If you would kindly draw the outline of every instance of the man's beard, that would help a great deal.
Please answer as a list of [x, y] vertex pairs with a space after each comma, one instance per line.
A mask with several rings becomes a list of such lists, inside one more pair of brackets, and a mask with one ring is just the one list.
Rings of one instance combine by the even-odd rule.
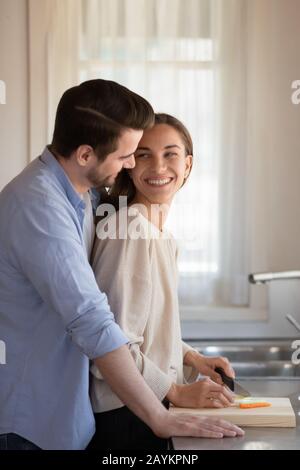
[[95, 188], [111, 187], [114, 183], [116, 179], [111, 176], [105, 177], [104, 178], [99, 175], [96, 174], [98, 173], [94, 170], [90, 170], [90, 171], [87, 176], [88, 179], [92, 187]]

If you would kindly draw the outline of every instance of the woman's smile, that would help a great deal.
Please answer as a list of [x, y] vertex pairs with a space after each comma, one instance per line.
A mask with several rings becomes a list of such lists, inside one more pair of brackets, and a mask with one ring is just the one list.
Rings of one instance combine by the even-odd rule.
[[152, 177], [150, 178], [145, 178], [144, 181], [146, 184], [152, 187], [161, 188], [169, 185], [174, 179], [173, 177]]

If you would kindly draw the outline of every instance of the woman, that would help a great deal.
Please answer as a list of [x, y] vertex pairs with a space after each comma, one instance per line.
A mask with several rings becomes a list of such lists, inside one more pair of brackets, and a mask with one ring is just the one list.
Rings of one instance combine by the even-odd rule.
[[[233, 377], [234, 373], [228, 361], [223, 358], [206, 358], [182, 341], [181, 336], [177, 291], [176, 242], [164, 227], [169, 207], [176, 193], [188, 179], [193, 163], [193, 147], [191, 137], [182, 123], [175, 118], [166, 114], [156, 114], [154, 127], [144, 132], [135, 154], [136, 167], [121, 173], [110, 193], [111, 200], [115, 201], [121, 196], [127, 196], [129, 204], [103, 220], [97, 225], [97, 235], [92, 260], [93, 267], [97, 281], [106, 294], [117, 321], [129, 339], [129, 347], [138, 367], [144, 378], [160, 400], [168, 407], [169, 402], [179, 407], [229, 407], [233, 400], [233, 394], [223, 386], [220, 376], [214, 371], [217, 366], [222, 367], [229, 376]], [[168, 442], [155, 436], [146, 425], [128, 410], [102, 379], [97, 369], [92, 367], [91, 397], [96, 420], [96, 433], [91, 446], [97, 448], [131, 448], [164, 449]], [[199, 373], [209, 377], [196, 381]]]

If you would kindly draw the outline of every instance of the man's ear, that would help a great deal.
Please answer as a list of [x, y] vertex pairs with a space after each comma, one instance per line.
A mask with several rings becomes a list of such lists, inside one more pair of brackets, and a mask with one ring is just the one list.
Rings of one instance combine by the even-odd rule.
[[88, 145], [80, 145], [75, 151], [75, 157], [77, 162], [79, 166], [84, 167], [86, 167], [91, 160], [91, 159], [95, 157], [95, 155], [94, 151], [92, 147]]

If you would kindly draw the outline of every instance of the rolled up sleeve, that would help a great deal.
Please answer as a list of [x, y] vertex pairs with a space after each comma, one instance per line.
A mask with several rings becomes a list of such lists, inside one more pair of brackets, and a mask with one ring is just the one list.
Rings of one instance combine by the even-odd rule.
[[[49, 201], [41, 203], [34, 202], [30, 204], [26, 204], [26, 208], [17, 210], [14, 227], [14, 232], [16, 236], [12, 235], [10, 242], [14, 256], [13, 262], [18, 264], [29, 284], [40, 296], [40, 301], [45, 302], [52, 311], [59, 316], [67, 333], [83, 352], [91, 359], [97, 358], [126, 344], [128, 340], [114, 320], [114, 316], [109, 307], [106, 295], [100, 291], [86, 256], [76, 221], [70, 214], [67, 209]], [[22, 244], [20, 244], [20, 234], [22, 234]]]

